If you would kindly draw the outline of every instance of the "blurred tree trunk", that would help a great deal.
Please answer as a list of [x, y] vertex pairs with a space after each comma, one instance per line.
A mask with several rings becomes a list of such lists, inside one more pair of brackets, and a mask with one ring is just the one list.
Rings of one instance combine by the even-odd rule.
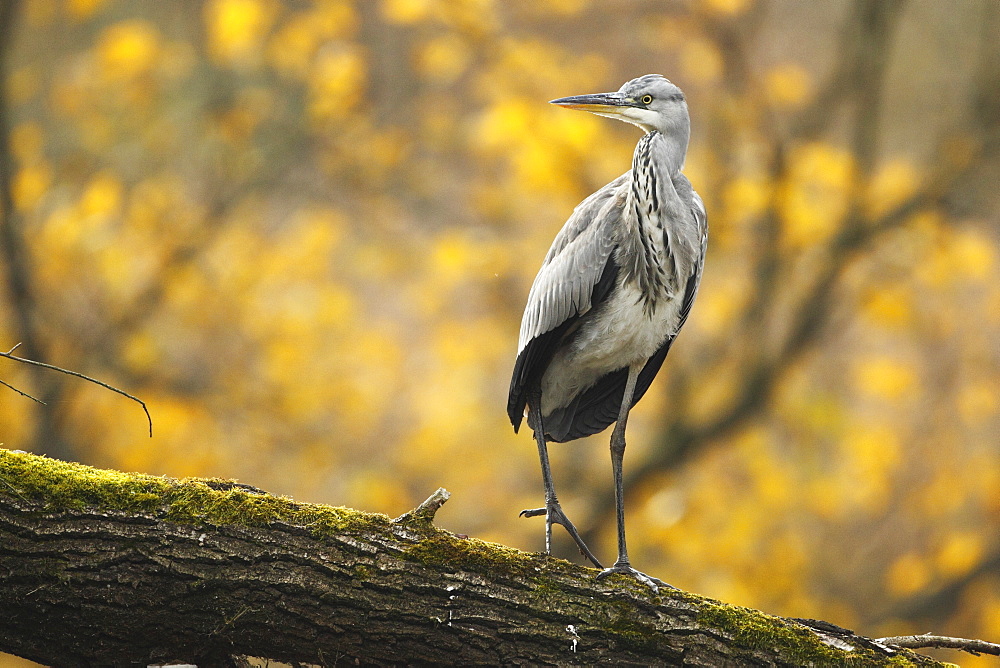
[[0, 601], [0, 649], [50, 665], [70, 666], [143, 664], [178, 660], [207, 665], [236, 665], [246, 656], [327, 666], [345, 659], [374, 666], [406, 662], [442, 664], [560, 664], [608, 662], [639, 665], [825, 665], [857, 662], [866, 665], [933, 665], [930, 659], [907, 651], [890, 649], [832, 625], [785, 620], [677, 591], [661, 591], [658, 597], [636, 582], [619, 578], [597, 583], [594, 572], [562, 561], [450, 534], [432, 526], [433, 515], [448, 496], [442, 489], [420, 507], [395, 520], [341, 508], [300, 504], [224, 480], [176, 480], [98, 470], [27, 454], [0, 450]]
[[[0, 342], [0, 346], [6, 345], [5, 350], [17, 343], [21, 344], [20, 352], [25, 357], [37, 360], [46, 360], [34, 317], [36, 300], [33, 293], [31, 259], [22, 231], [23, 222], [17, 210], [14, 198], [15, 165], [10, 143], [11, 121], [6, 92], [9, 54], [17, 27], [20, 3], [14, 0], [0, 0], [0, 262], [11, 306], [11, 329], [17, 337], [16, 341]], [[38, 410], [33, 441], [37, 444], [45, 444], [45, 451], [54, 456], [67, 459], [73, 456], [68, 445], [60, 436], [56, 416], [53, 411]], [[44, 376], [40, 370], [32, 369], [34, 387], [31, 394], [53, 406], [62, 392], [62, 380]]]

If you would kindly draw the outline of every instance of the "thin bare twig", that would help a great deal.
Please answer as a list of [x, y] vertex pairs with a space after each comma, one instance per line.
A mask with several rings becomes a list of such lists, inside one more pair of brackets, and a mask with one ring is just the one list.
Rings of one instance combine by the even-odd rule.
[[47, 403], [29, 394], [6, 382], [0, 379], [0, 384], [14, 391], [19, 394], [40, 404], [45, 405]]
[[[8, 383], [0, 379], [0, 384], [7, 387], [21, 395], [43, 405], [47, 405], [47, 403], [31, 395]], [[18, 348], [22, 344], [19, 342], [7, 352], [8, 355]]]
[[[17, 344], [6, 353], [0, 352], [0, 356], [15, 361], [59, 372], [86, 380], [126, 397], [140, 404], [146, 415], [149, 427], [149, 436], [152, 437], [152, 419], [145, 402], [130, 394], [101, 381], [77, 372], [65, 369], [60, 367], [13, 355], [12, 353], [21, 344]], [[24, 393], [12, 387], [6, 383], [2, 383], [5, 385], [24, 395]]]
[[911, 649], [928, 648], [943, 648], [961, 650], [975, 655], [986, 654], [1000, 656], [1000, 644], [993, 643], [976, 639], [969, 639], [941, 636], [929, 634], [901, 636], [878, 638], [876, 642], [894, 647]]

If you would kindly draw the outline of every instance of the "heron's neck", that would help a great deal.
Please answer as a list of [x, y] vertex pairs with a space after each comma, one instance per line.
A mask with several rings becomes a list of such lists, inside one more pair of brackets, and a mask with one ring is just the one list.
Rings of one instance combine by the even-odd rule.
[[676, 209], [677, 194], [674, 185], [674, 180], [683, 163], [686, 146], [686, 137], [681, 144], [677, 138], [671, 138], [654, 129], [640, 139], [634, 152], [630, 188], [624, 216], [621, 260], [624, 266], [624, 280], [636, 283], [641, 294], [646, 314], [653, 314], [662, 296], [670, 292], [676, 281], [677, 267], [671, 248], [670, 213]]
[[[690, 135], [690, 125], [686, 123], [678, 123], [670, 127], [659, 129], [647, 129], [647, 137], [652, 158], [660, 169], [666, 172], [672, 177], [678, 173], [684, 166]], [[648, 135], [659, 134], [658, 141]], [[640, 151], [640, 146], [637, 146], [636, 151]]]

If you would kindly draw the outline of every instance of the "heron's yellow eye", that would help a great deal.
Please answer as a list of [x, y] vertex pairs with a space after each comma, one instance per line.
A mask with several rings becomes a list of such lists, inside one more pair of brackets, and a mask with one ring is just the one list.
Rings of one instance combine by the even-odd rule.
[[641, 99], [641, 102], [645, 105], [649, 105], [653, 100], [652, 96], [647, 94], [648, 95], [644, 95]]

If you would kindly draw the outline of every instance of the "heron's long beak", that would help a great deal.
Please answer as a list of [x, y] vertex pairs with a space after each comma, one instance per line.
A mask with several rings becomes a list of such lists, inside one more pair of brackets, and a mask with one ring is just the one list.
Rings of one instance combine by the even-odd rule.
[[605, 115], [619, 115], [623, 108], [634, 106], [626, 97], [619, 92], [592, 94], [565, 97], [553, 100], [549, 103], [572, 109], [577, 109]]

